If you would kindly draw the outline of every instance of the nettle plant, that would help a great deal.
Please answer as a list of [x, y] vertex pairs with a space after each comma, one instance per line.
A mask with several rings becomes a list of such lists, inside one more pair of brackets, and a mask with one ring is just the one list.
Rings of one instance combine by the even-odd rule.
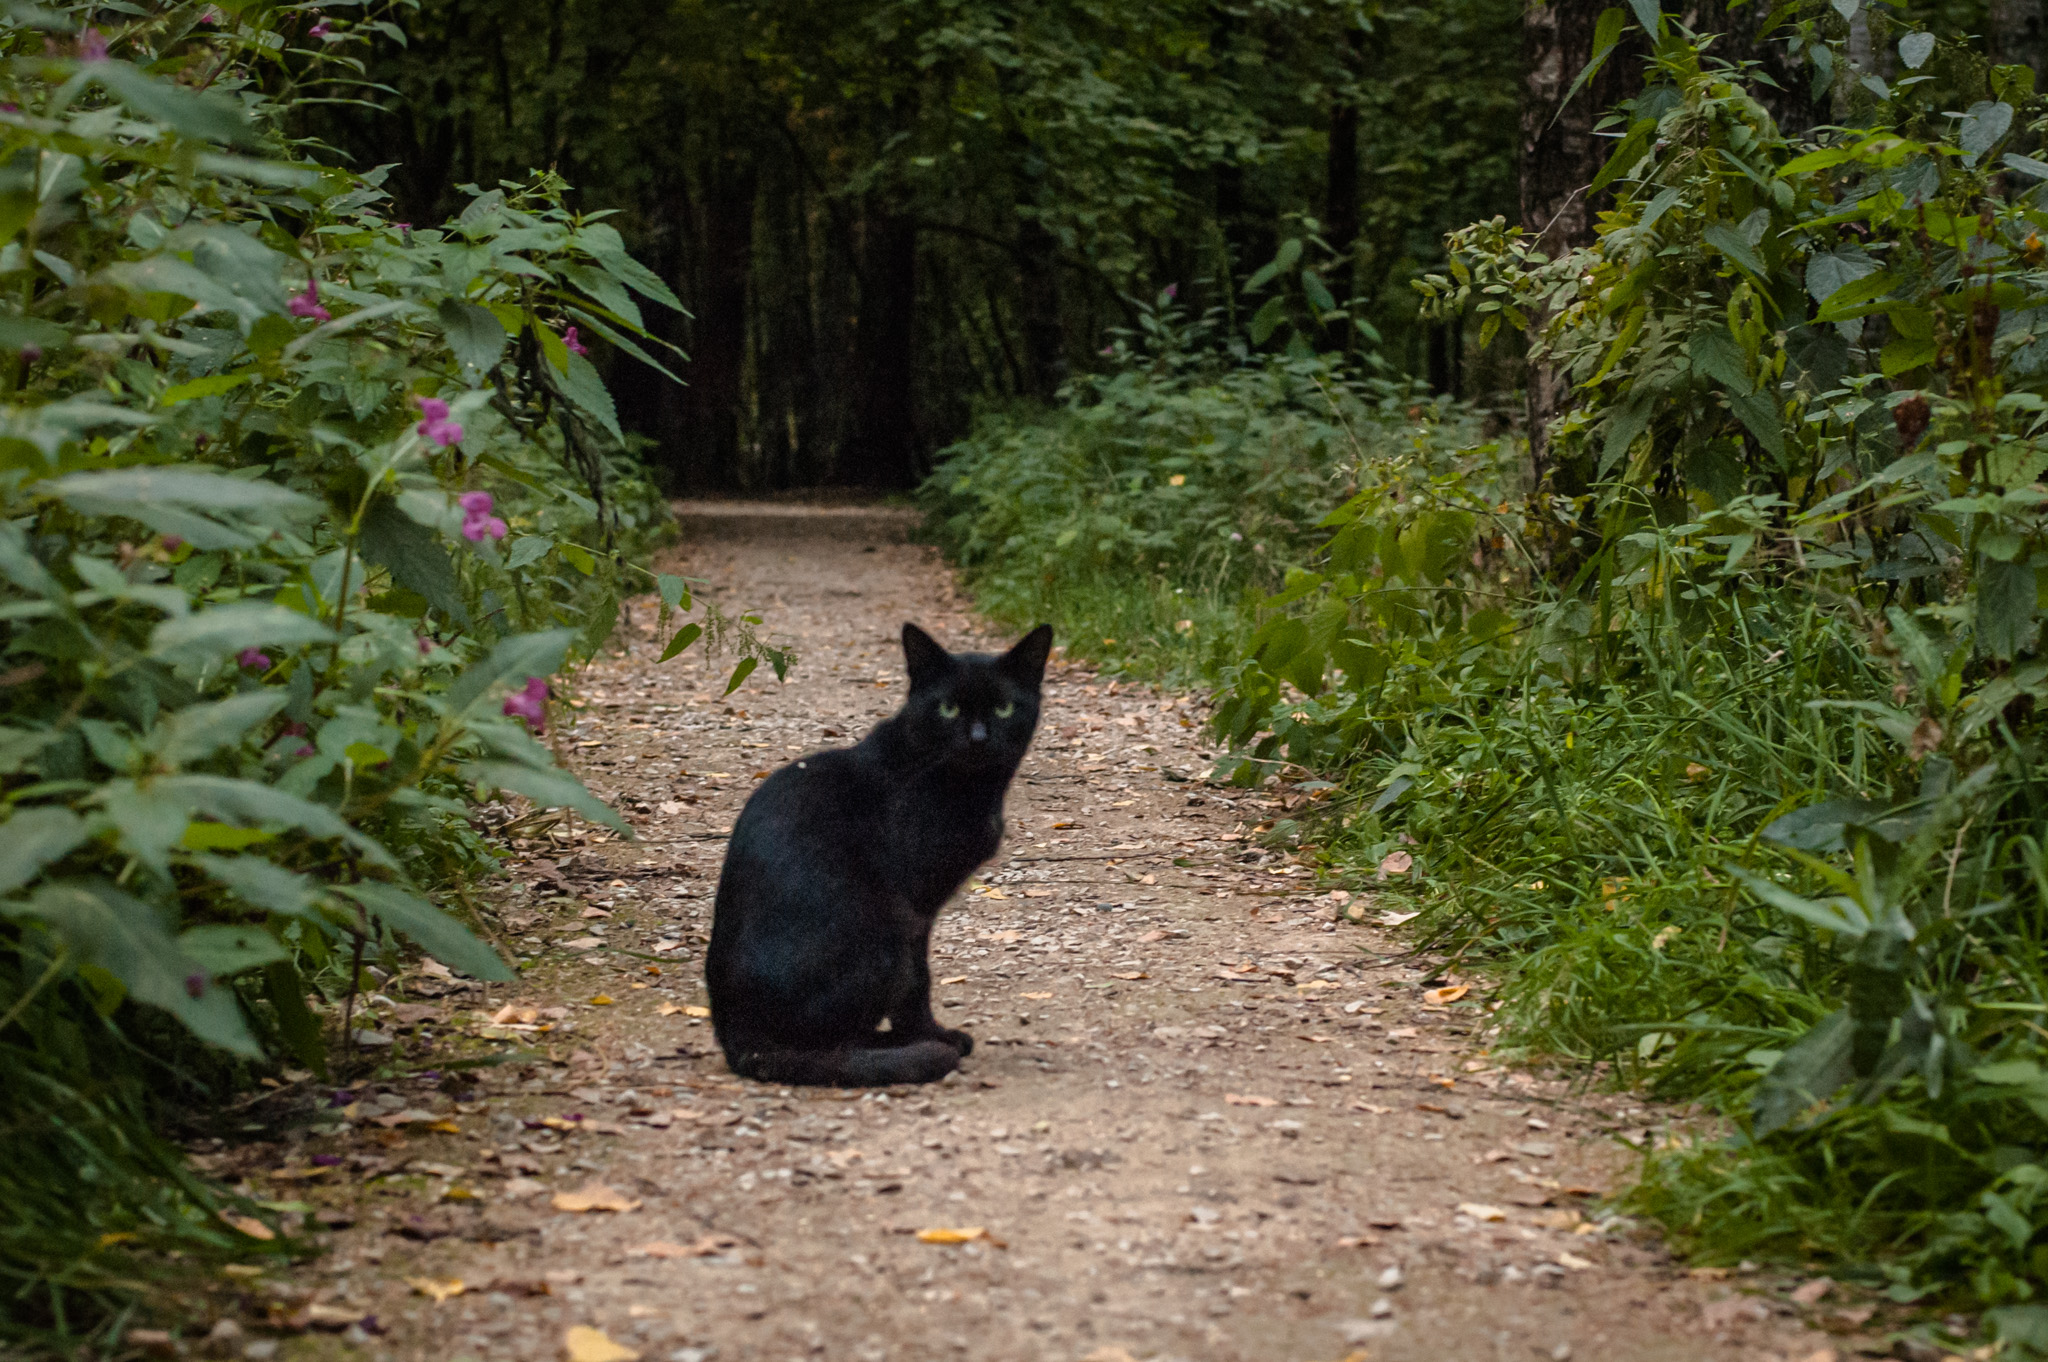
[[[352, 70], [348, 49], [390, 25], [321, 17], [305, 6], [221, 2], [118, 6], [119, 29], [86, 26], [87, 9], [12, 7], [0, 22], [0, 956], [0, 1072], [82, 1082], [111, 1051], [96, 1039], [112, 1027], [130, 1045], [178, 1047], [152, 1017], [166, 1012], [206, 1044], [239, 1056], [287, 1055], [324, 1072], [327, 1056], [309, 992], [357, 987], [362, 962], [405, 938], [476, 978], [509, 978], [508, 965], [425, 894], [491, 864], [466, 817], [472, 802], [502, 790], [624, 830], [623, 820], [559, 767], [541, 742], [555, 673], [604, 642], [665, 512], [632, 461], [587, 344], [601, 340], [655, 364], [638, 306], [681, 306], [598, 215], [570, 212], [552, 175], [478, 192], [457, 220], [432, 229], [389, 220], [381, 177], [331, 167], [277, 133], [292, 106]], [[50, 1093], [4, 1080], [11, 1141], [81, 1124]], [[666, 618], [698, 608], [680, 578], [651, 579]], [[747, 621], [705, 623], [778, 667], [787, 657], [753, 644]], [[707, 626], [680, 628], [671, 656]]]

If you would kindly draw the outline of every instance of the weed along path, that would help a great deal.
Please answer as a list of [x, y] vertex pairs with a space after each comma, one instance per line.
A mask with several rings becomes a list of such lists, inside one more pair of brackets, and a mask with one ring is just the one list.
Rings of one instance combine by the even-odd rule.
[[[213, 1166], [271, 1196], [309, 1201], [332, 1231], [331, 1252], [279, 1280], [251, 1285], [246, 1308], [299, 1327], [280, 1355], [409, 1359], [845, 1359], [849, 1362], [1428, 1359], [1814, 1359], [1833, 1346], [1751, 1278], [1689, 1278], [1592, 1199], [1627, 1163], [1615, 1135], [1656, 1136], [1648, 1110], [1493, 1066], [1479, 1053], [1480, 1002], [1380, 926], [1348, 924], [1308, 869], [1256, 844], [1277, 796], [1212, 787], [1194, 701], [1110, 684], [1055, 658], [1041, 732], [1013, 790], [1004, 852], [939, 921], [933, 964], [939, 1017], [978, 1037], [963, 1071], [929, 1088], [859, 1091], [776, 1088], [734, 1079], [714, 1049], [699, 978], [723, 836], [761, 773], [810, 749], [856, 738], [903, 697], [898, 627], [913, 618], [955, 648], [1001, 642], [892, 513], [692, 506], [681, 566], [727, 606], [756, 608], [801, 657], [786, 685], [759, 674], [731, 698], [702, 659], [659, 664], [650, 613], [635, 609], [624, 654], [583, 674], [574, 729], [556, 735], [596, 789], [632, 814], [634, 842], [526, 822], [504, 829], [515, 887], [491, 896], [485, 923], [531, 966], [518, 984], [482, 988], [423, 973], [392, 980], [356, 1024], [402, 1077], [357, 1083], [307, 1136], [215, 1152]], [[530, 1059], [456, 1070], [448, 1061], [514, 1047]], [[243, 1314], [254, 1357], [279, 1355]]]

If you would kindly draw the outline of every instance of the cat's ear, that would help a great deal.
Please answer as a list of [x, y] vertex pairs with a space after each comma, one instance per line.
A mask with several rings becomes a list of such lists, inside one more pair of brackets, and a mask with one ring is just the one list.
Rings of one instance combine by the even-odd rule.
[[901, 632], [911, 690], [921, 689], [949, 671], [954, 664], [951, 655], [927, 633], [913, 623], [905, 622]]
[[998, 666], [1010, 679], [1034, 689], [1040, 688], [1053, 637], [1053, 630], [1051, 624], [1042, 624], [1028, 634], [999, 659]]

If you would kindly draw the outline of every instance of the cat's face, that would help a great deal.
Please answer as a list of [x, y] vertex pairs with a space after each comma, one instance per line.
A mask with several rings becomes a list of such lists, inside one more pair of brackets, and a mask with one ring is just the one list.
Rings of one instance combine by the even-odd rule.
[[953, 765], [1015, 768], [1030, 743], [1039, 714], [1042, 677], [1052, 638], [1051, 625], [1040, 625], [1003, 655], [951, 654], [915, 625], [906, 623], [902, 634], [912, 689], [902, 712], [904, 730], [925, 754]]

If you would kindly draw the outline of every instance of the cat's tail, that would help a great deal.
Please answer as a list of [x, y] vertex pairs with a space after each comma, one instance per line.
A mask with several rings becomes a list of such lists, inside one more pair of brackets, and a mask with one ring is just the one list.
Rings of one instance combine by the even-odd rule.
[[866, 1087], [934, 1082], [957, 1068], [961, 1058], [959, 1050], [940, 1040], [924, 1040], [897, 1047], [814, 1051], [783, 1049], [728, 1049], [728, 1063], [736, 1074], [762, 1082], [804, 1086]]

